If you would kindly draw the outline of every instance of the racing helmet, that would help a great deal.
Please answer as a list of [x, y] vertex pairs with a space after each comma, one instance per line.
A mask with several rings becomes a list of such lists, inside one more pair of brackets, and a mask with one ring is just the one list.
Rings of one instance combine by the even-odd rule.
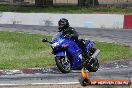
[[59, 32], [60, 32], [68, 28], [69, 27], [69, 23], [67, 19], [63, 18], [61, 18], [58, 22], [58, 28]]

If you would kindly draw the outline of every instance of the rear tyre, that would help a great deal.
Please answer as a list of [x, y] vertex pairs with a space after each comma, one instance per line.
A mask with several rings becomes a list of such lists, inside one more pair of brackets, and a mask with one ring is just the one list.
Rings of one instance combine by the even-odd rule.
[[85, 86], [90, 85], [90, 80], [87, 78], [83, 78], [79, 79], [80, 84], [85, 87]]
[[95, 72], [99, 69], [99, 65], [98, 60], [97, 58], [96, 60], [92, 65], [87, 67], [87, 70], [90, 72]]
[[59, 70], [63, 73], [69, 73], [71, 70], [71, 66], [70, 61], [67, 57], [57, 56], [55, 58], [56, 64]]

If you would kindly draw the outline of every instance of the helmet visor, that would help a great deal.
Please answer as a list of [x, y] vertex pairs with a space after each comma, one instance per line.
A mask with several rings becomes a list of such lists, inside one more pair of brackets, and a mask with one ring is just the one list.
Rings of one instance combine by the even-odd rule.
[[65, 25], [65, 23], [63, 22], [59, 22], [58, 26], [60, 27], [64, 27]]

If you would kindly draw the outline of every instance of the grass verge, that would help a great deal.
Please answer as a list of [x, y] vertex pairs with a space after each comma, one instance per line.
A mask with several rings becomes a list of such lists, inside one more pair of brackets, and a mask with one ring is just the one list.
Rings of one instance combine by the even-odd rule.
[[[32, 34], [21, 33], [9, 32], [0, 32], [0, 58], [1, 56], [0, 61], [0, 69], [4, 69], [21, 68], [25, 68], [29, 67], [27, 68], [34, 67], [45, 67], [50, 65], [54, 65], [54, 61], [52, 55], [50, 55], [50, 48], [49, 44], [45, 43], [42, 43], [41, 41], [43, 37], [46, 37], [42, 35]], [[49, 38], [51, 38], [50, 36]]]
[[[51, 49], [49, 44], [47, 43], [42, 43], [41, 41], [44, 37], [48, 37], [50, 40], [51, 38], [52, 37], [43, 35], [35, 34], [22, 33], [10, 32], [0, 32], [0, 65], [0, 69], [7, 69], [22, 68], [26, 68], [45, 67], [55, 65], [54, 58], [55, 57], [51, 54], [50, 53]], [[106, 43], [96, 42], [96, 43], [95, 47], [100, 49], [101, 51], [101, 53], [99, 57], [99, 61], [102, 63], [107, 61], [111, 61], [115, 60], [124, 59], [132, 58], [132, 48], [110, 43]]]
[[5, 12], [37, 12], [52, 13], [102, 13], [100, 12], [107, 13], [132, 13], [132, 9], [130, 8], [126, 8], [112, 7], [108, 8], [106, 7], [102, 7], [98, 8], [100, 7], [91, 8], [83, 7], [71, 6], [57, 7], [43, 7], [29, 6], [23, 6], [9, 5], [0, 5], [0, 11]]

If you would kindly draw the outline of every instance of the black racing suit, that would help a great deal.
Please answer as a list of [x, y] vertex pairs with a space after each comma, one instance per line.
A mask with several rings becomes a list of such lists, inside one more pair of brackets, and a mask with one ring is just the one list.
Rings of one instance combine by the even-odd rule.
[[63, 35], [67, 38], [74, 40], [76, 43], [78, 40], [78, 36], [79, 36], [77, 32], [71, 27], [67, 27], [69, 28], [63, 30], [62, 32], [62, 36]]

